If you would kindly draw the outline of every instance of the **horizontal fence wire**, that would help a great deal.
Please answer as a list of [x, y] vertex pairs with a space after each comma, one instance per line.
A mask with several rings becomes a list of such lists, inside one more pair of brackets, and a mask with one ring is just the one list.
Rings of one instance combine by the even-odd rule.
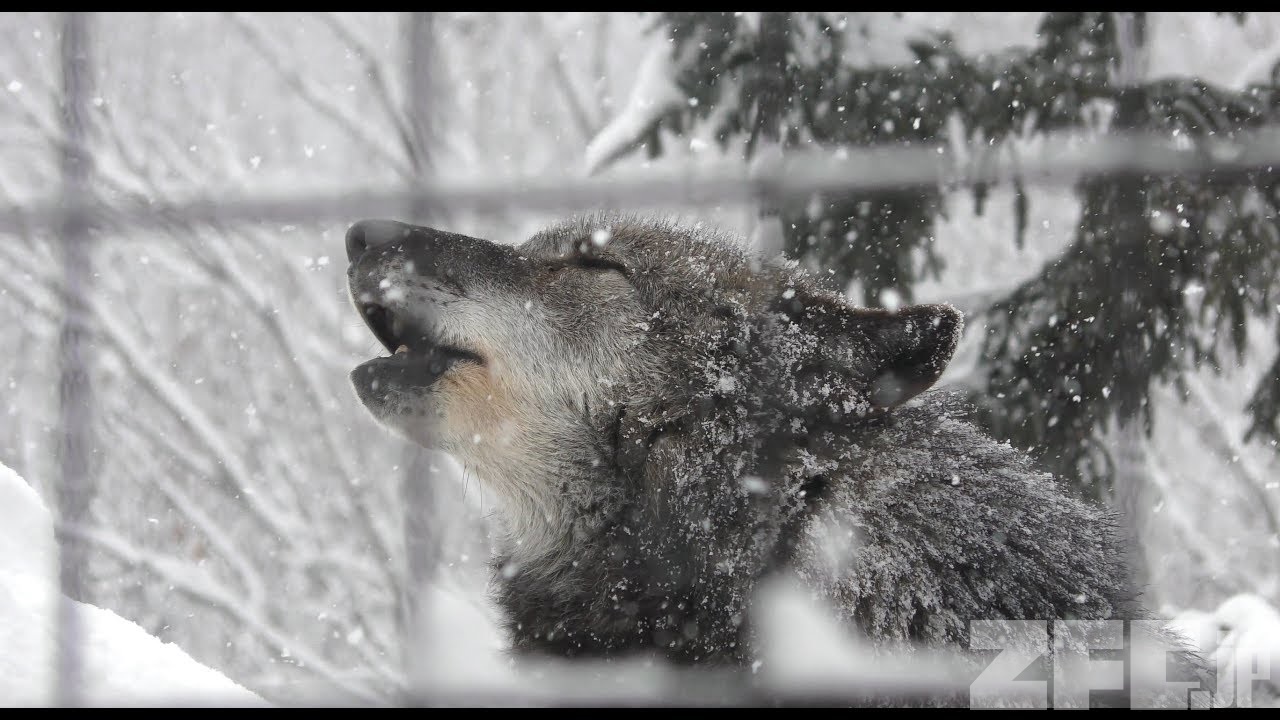
[[283, 223], [341, 221], [374, 216], [398, 217], [409, 207], [447, 207], [460, 210], [495, 210], [566, 211], [590, 209], [734, 204], [804, 200], [817, 195], [931, 186], [951, 187], [1018, 180], [1027, 185], [1067, 185], [1085, 176], [1141, 175], [1160, 176], [1210, 176], [1224, 180], [1280, 166], [1280, 126], [1265, 126], [1227, 136], [1191, 137], [1187, 135], [1107, 134], [1088, 137], [1058, 132], [1038, 137], [1015, 153], [987, 143], [909, 147], [885, 146], [831, 150], [803, 148], [762, 156], [749, 163], [724, 158], [680, 167], [654, 167], [630, 171], [616, 178], [589, 177], [585, 173], [504, 178], [450, 178], [372, 190], [339, 189], [309, 193], [200, 196], [183, 199], [108, 201], [91, 196], [34, 202], [0, 210], [0, 233], [56, 228], [68, 211], [82, 211], [104, 228], [163, 227], [176, 222], [214, 225], [241, 222]]

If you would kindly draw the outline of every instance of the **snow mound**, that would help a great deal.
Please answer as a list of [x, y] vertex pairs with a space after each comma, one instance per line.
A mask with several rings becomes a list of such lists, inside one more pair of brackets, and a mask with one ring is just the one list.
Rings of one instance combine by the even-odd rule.
[[425, 689], [443, 688], [455, 691], [460, 688], [479, 694], [489, 691], [504, 691], [517, 686], [518, 680], [506, 655], [508, 641], [496, 622], [480, 607], [468, 600], [468, 591], [448, 583], [436, 583], [423, 588], [421, 606], [426, 612], [415, 647], [417, 655], [414, 661], [413, 681]]
[[55, 572], [56, 553], [50, 515], [33, 488], [9, 468], [0, 463], [0, 575], [6, 576], [13, 573], [46, 577]]
[[73, 614], [82, 637], [77, 647], [81, 661], [81, 680], [73, 694], [84, 704], [137, 706], [154, 705], [265, 705], [259, 697], [196, 661], [175, 645], [164, 643], [137, 625], [109, 611], [66, 598], [59, 593], [56, 579], [55, 544], [50, 514], [33, 489], [13, 471], [0, 464], [0, 706], [41, 706], [54, 704], [58, 612]]
[[1173, 613], [1169, 625], [1189, 640], [1204, 657], [1212, 661], [1218, 673], [1218, 703], [1227, 707], [1237, 702], [1241, 707], [1280, 707], [1280, 610], [1264, 597], [1253, 593], [1241, 593], [1227, 599], [1212, 611], [1188, 609]]
[[1228, 692], [1234, 692], [1242, 707], [1280, 707], [1280, 612], [1267, 600], [1256, 594], [1244, 593], [1229, 598], [1218, 607], [1214, 614], [1219, 630], [1225, 634], [1214, 652], [1219, 672], [1219, 683], [1234, 683], [1234, 687], [1224, 688]]
[[757, 591], [756, 600], [760, 654], [753, 668], [763, 685], [781, 693], [842, 696], [852, 693], [885, 694], [920, 692], [944, 697], [949, 692], [967, 692], [972, 679], [969, 668], [955, 654], [918, 649], [899, 648], [899, 653], [885, 654], [875, 652], [868, 640], [848, 629], [834, 608], [815, 598], [792, 579], [776, 577], [765, 581]]

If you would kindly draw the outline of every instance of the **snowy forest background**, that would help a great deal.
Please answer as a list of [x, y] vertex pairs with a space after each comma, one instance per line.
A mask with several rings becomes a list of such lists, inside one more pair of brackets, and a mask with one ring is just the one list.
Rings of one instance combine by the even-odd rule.
[[[436, 13], [427, 133], [413, 126], [406, 111], [402, 18], [395, 14], [101, 14], [93, 18], [92, 183], [107, 200], [127, 201], [384, 187], [422, 177], [496, 178], [594, 172], [604, 180], [651, 164], [677, 166], [804, 145], [997, 140], [1032, 153], [1045, 129], [1097, 134], [1115, 126], [1207, 133], [1276, 120], [1280, 15], [1151, 14], [1136, 29], [1107, 20], [1025, 13], [859, 14], [789, 18], [684, 15]], [[95, 233], [90, 325], [94, 385], [91, 523], [58, 531], [92, 552], [90, 603], [109, 608], [266, 698], [287, 701], [320, 686], [385, 698], [403, 682], [399, 626], [406, 584], [401, 477], [430, 476], [433, 570], [442, 605], [486, 644], [496, 638], [483, 593], [492, 520], [481, 490], [445, 458], [423, 454], [377, 428], [355, 401], [346, 373], [379, 349], [346, 298], [342, 236], [351, 219], [332, 223], [204, 225], [167, 217], [156, 230]], [[1111, 214], [1125, 189], [1086, 183], [1078, 192], [1030, 185], [823, 200], [802, 208], [674, 207], [671, 213], [736, 229], [763, 247], [781, 247], [820, 272], [832, 269], [855, 303], [951, 301], [968, 314], [967, 335], [943, 383], [973, 392], [994, 431], [1029, 449], [1081, 490], [1132, 512], [1153, 608], [1209, 608], [1236, 592], [1280, 595], [1280, 460], [1277, 449], [1280, 232], [1276, 228], [1276, 176], [1228, 185], [1143, 184], [1151, 222], [1136, 225]], [[62, 298], [57, 238], [35, 227], [0, 237], [0, 335], [4, 342], [0, 458], [49, 498], [57, 474], [58, 328]], [[47, 197], [59, 185], [58, 15], [2, 14], [0, 203], [14, 208]], [[522, 211], [433, 208], [418, 221], [476, 236], [517, 243], [555, 217]], [[1154, 272], [1131, 258], [1107, 258], [1104, 282], [1072, 261], [1116, 227], [1140, 232], [1185, 261], [1176, 272]], [[1053, 309], [1080, 285], [1114, 294], [1120, 310], [1105, 328]], [[1150, 87], [1150, 105], [1131, 113], [1099, 86]], [[805, 76], [872, 80], [864, 94], [805, 86]], [[1060, 354], [1086, 367], [1077, 377], [1027, 358]], [[976, 94], [945, 84], [963, 69], [983, 85]], [[726, 43], [680, 44], [711, 27]], [[954, 100], [920, 101], [923, 86]], [[1106, 355], [1125, 341], [1147, 351]], [[1047, 374], [1072, 381], [1061, 387], [1042, 385]], [[1063, 327], [1080, 342], [1054, 344]]]

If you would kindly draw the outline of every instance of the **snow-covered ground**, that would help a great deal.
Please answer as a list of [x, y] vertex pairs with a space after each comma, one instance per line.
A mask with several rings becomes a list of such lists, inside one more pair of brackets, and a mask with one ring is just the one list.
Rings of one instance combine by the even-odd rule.
[[70, 600], [58, 592], [56, 569], [56, 549], [50, 514], [36, 492], [17, 474], [0, 464], [0, 706], [44, 706], [55, 701], [57, 616], [69, 604], [83, 637], [75, 646], [83, 664], [82, 681], [70, 691], [88, 705], [264, 705], [261, 699], [210, 668], [196, 662], [181, 649], [149, 635], [142, 628], [105, 609]]

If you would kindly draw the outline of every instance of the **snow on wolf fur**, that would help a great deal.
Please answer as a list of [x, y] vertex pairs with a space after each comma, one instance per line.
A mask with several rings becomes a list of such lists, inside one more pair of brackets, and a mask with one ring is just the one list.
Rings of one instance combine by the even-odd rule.
[[498, 592], [516, 649], [568, 656], [611, 656], [647, 650], [677, 662], [751, 663], [755, 653], [750, 604], [758, 581], [777, 572], [791, 572], [868, 637], [885, 646], [901, 641], [967, 645], [970, 619], [1128, 618], [1137, 612], [1111, 518], [1095, 505], [1071, 497], [1020, 453], [986, 436], [966, 420], [960, 402], [938, 391], [925, 393], [944, 371], [961, 333], [962, 316], [949, 305], [927, 305], [891, 311], [854, 308], [798, 271], [754, 259], [734, 238], [701, 228], [610, 214], [572, 220], [512, 246], [389, 221], [358, 222], [347, 234], [350, 289], [355, 305], [391, 356], [371, 359], [350, 374], [357, 393], [378, 422], [407, 438], [455, 455], [501, 500], [508, 537], [495, 566]]

